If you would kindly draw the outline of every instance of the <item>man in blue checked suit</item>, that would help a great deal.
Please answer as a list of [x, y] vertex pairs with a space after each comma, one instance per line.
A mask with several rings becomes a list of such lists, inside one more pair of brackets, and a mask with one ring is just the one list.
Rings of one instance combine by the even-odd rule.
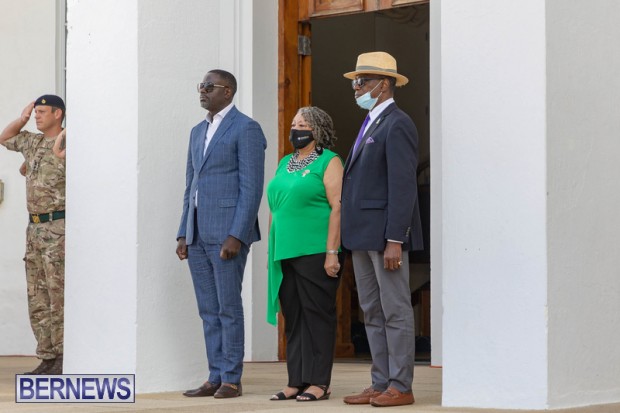
[[188, 259], [200, 315], [203, 325], [210, 377], [201, 386], [183, 393], [186, 397], [206, 397], [226, 398], [242, 396], [241, 378], [244, 352], [244, 318], [241, 295], [243, 275], [250, 244], [260, 239], [257, 215], [263, 191], [265, 138], [259, 124], [239, 111], [232, 102], [237, 89], [236, 79], [231, 73], [221, 70], [209, 71], [198, 86], [201, 106], [208, 111], [205, 119], [191, 130], [187, 162], [186, 181], [182, 218], [177, 236], [178, 243], [176, 253], [181, 260]]

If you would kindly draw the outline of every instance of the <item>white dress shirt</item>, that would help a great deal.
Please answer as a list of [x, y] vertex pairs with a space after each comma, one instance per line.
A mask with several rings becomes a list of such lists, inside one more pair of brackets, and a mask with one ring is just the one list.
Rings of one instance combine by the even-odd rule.
[[210, 112], [207, 112], [206, 119], [208, 126], [205, 138], [205, 145], [204, 149], [203, 156], [205, 155], [209, 144], [212, 138], [216, 132], [223, 119], [232, 108], [235, 104], [231, 103], [212, 117]]
[[395, 102], [394, 98], [390, 98], [380, 104], [375, 106], [368, 114], [370, 119], [365, 128], [364, 133], [365, 134], [368, 129], [376, 120], [383, 111], [391, 104]]

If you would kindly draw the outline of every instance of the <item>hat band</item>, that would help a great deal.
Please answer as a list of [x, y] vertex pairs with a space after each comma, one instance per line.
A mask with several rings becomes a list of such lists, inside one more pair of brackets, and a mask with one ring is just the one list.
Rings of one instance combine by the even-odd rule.
[[383, 71], [398, 74], [396, 70], [394, 69], [375, 67], [377, 66], [357, 66], [356, 68], [356, 72], [362, 72], [367, 70], [378, 71]]

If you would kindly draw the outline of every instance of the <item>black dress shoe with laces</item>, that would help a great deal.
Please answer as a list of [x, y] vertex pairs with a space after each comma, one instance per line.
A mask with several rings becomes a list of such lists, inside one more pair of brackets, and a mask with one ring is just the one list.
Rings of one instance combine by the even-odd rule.
[[185, 391], [183, 395], [187, 397], [205, 397], [214, 396], [214, 395], [220, 387], [222, 383], [212, 383], [207, 381], [198, 388]]
[[23, 374], [28, 375], [40, 375], [47, 374], [47, 373], [53, 366], [56, 360], [57, 359], [43, 359], [39, 365], [40, 366], [36, 367], [33, 371], [23, 373]]

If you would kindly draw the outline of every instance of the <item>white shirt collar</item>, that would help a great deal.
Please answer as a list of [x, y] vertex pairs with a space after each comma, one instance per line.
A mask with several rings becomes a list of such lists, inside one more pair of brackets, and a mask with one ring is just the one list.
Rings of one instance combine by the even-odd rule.
[[212, 117], [210, 112], [207, 111], [206, 117], [206, 121], [211, 125], [214, 121], [215, 122], [219, 123], [227, 114], [232, 108], [235, 104], [231, 102], [230, 104], [221, 110]]
[[394, 98], [390, 98], [380, 104], [375, 106], [369, 113], [370, 121], [369, 120], [369, 125], [373, 123], [386, 108], [391, 104], [395, 102]]

